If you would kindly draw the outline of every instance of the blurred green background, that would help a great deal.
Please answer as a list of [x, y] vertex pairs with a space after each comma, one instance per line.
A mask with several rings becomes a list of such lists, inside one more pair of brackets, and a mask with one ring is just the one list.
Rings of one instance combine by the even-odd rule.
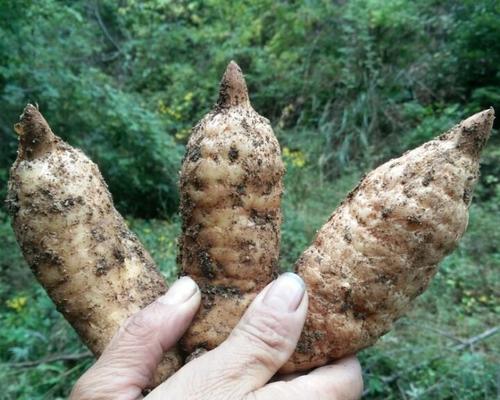
[[[5, 197], [9, 169], [16, 156], [17, 140], [12, 128], [27, 101], [37, 102], [56, 134], [85, 151], [100, 167], [117, 204], [170, 280], [176, 277], [176, 236], [179, 232], [177, 180], [181, 157], [191, 127], [215, 102], [220, 78], [229, 59], [236, 59], [246, 74], [253, 106], [271, 120], [281, 144], [287, 168], [281, 264], [289, 269], [327, 217], [364, 172], [450, 128], [464, 117], [493, 105], [500, 111], [500, 2], [496, 0], [470, 0], [454, 1], [422, 0], [282, 1], [272, 0], [232, 1], [107, 0], [97, 1], [41, 0], [0, 0], [0, 199]], [[496, 130], [483, 157], [481, 179], [472, 204], [469, 230], [457, 250], [444, 261], [429, 290], [417, 300], [411, 312], [374, 347], [360, 353], [365, 375], [366, 399], [491, 399], [499, 396], [499, 334], [494, 335], [499, 318], [500, 268], [500, 139]], [[78, 376], [91, 364], [82, 345], [31, 275], [17, 247], [5, 210], [0, 208], [0, 399], [64, 399]]]

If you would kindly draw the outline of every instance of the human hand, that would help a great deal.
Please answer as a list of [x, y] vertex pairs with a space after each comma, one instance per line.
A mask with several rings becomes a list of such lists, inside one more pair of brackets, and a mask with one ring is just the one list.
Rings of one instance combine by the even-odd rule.
[[[308, 301], [303, 282], [296, 274], [286, 273], [270, 284], [256, 297], [228, 339], [218, 347], [189, 362], [171, 377], [146, 396], [144, 400], [170, 399], [211, 400], [234, 399], [240, 400], [325, 399], [339, 400], [356, 399], [361, 396], [363, 386], [360, 365], [355, 357], [348, 357], [308, 373], [283, 376], [268, 383], [294, 351], [305, 320]], [[189, 325], [199, 306], [201, 297], [198, 287], [190, 278], [185, 277], [177, 281], [164, 296], [130, 318], [118, 332], [96, 363], [77, 381], [69, 400], [103, 400], [112, 399], [129, 400], [142, 399], [141, 393], [147, 386], [164, 352], [175, 345]]]

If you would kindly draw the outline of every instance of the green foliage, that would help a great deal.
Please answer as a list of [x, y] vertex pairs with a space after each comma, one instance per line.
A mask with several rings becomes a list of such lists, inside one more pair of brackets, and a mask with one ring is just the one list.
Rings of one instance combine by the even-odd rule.
[[293, 160], [285, 155], [286, 172], [284, 184], [285, 190], [282, 202], [283, 219], [281, 240], [280, 265], [283, 270], [292, 270], [296, 260], [299, 256], [310, 244], [316, 232], [325, 222], [331, 213], [345, 196], [355, 185], [359, 178], [359, 173], [353, 172], [345, 175], [333, 185], [329, 183], [321, 183], [321, 178], [318, 174], [318, 168], [306, 165], [298, 166], [293, 164]]
[[0, 210], [0, 242], [2, 245], [0, 248], [0, 303], [6, 302], [8, 296], [22, 290], [32, 282], [31, 273], [29, 272], [13, 233], [7, 216]]
[[432, 107], [430, 106], [425, 107], [421, 104], [417, 102], [405, 103], [404, 112], [405, 119], [412, 122], [415, 127], [411, 130], [405, 133], [401, 140], [401, 142], [405, 148], [413, 148], [431, 139], [436, 136], [436, 132], [443, 132], [448, 128], [454, 126], [459, 119], [459, 104], [450, 104]]
[[[318, 228], [365, 171], [453, 126], [459, 119], [492, 105], [500, 110], [500, 3], [495, 0], [466, 0], [458, 2], [393, 0], [310, 1], [298, 2], [259, 0], [232, 2], [216, 0], [83, 1], [55, 0], [5, 0], [0, 3], [0, 199], [5, 198], [8, 170], [16, 155], [17, 141], [11, 129], [26, 102], [37, 102], [57, 135], [84, 150], [100, 167], [120, 210], [129, 216], [130, 225], [146, 245], [168, 280], [176, 279], [176, 237], [181, 229], [177, 216], [177, 173], [190, 129], [217, 99], [217, 83], [229, 59], [235, 59], [246, 72], [253, 106], [272, 121], [281, 144], [287, 169], [283, 207], [281, 267], [289, 270]], [[498, 335], [459, 351], [449, 350], [461, 342], [449, 337], [469, 338], [497, 324], [500, 261], [499, 246], [500, 162], [498, 132], [491, 139], [483, 159], [481, 182], [475, 193], [468, 232], [458, 249], [442, 263], [441, 271], [409, 315], [375, 347], [361, 353], [369, 399], [461, 398], [470, 400], [495, 397]], [[22, 258], [6, 216], [0, 211], [0, 398], [33, 399], [66, 397], [73, 382], [91, 360], [53, 362], [30, 368], [13, 368], [11, 364], [59, 353], [77, 353], [84, 350], [77, 338], [37, 285]], [[387, 384], [387, 377], [401, 375]]]
[[[0, 150], [0, 185], [4, 194], [6, 171], [15, 156], [15, 137], [11, 128], [27, 101], [37, 102], [55, 132], [71, 143], [84, 149], [100, 166], [120, 209], [137, 215], [146, 216], [166, 215], [174, 211], [177, 199], [177, 170], [182, 151], [181, 147], [175, 144], [169, 118], [162, 115], [142, 96], [122, 85], [119, 78], [103, 67], [107, 62], [106, 44], [101, 40], [102, 33], [94, 19], [89, 18], [89, 11], [85, 4], [65, 5], [53, 0], [31, 3], [23, 8], [13, 7], [14, 12], [9, 21], [0, 25], [0, 34], [5, 45], [0, 48], [0, 99], [3, 113], [0, 130], [2, 143], [8, 144]], [[0, 14], [4, 15], [1, 7], [9, 8], [10, 2], [0, 4]]]
[[[2, 388], [1, 399], [45, 399], [66, 398], [70, 386], [90, 365], [90, 358], [72, 361], [60, 361], [28, 367], [17, 365], [25, 361], [41, 359], [49, 354], [77, 354], [86, 352], [85, 348], [69, 325], [55, 309], [52, 302], [41, 288], [33, 282], [21, 291], [15, 293], [9, 287], [10, 297], [0, 304], [0, 343], [0, 384]], [[2, 279], [0, 287], [2, 298], [6, 295], [5, 283]]]
[[27, 2], [8, 0], [0, 4], [0, 34], [4, 39], [0, 45], [0, 100], [3, 112], [1, 117], [0, 187], [5, 187], [6, 171], [15, 156], [15, 138], [10, 129], [26, 101], [37, 101], [57, 133], [83, 149], [99, 163], [121, 210], [143, 217], [166, 216], [176, 209], [176, 170], [181, 154], [179, 143], [185, 142], [190, 128], [216, 98], [215, 85], [229, 59], [236, 58], [248, 75], [253, 104], [289, 132], [291, 141], [300, 140], [300, 132], [319, 132], [313, 157], [322, 160], [322, 174], [330, 179], [338, 177], [343, 169], [355, 162], [364, 168], [400, 152], [407, 144], [405, 133], [417, 129], [422, 120], [407, 114], [408, 108], [419, 107], [439, 119], [453, 107], [453, 121], [481, 107], [499, 104], [499, 5], [495, 0], [469, 1], [447, 6], [433, 0], [414, 2], [403, 0], [355, 0], [341, 4], [320, 0], [292, 3], [267, 0], [237, 2], [205, 1], [150, 1], [145, 3], [129, 0], [118, 3], [108, 0], [97, 2], [50, 0]]
[[177, 219], [171, 222], [156, 220], [141, 220], [135, 219], [130, 221], [129, 226], [138, 236], [141, 241], [148, 250], [165, 277], [170, 282], [174, 281], [177, 277], [177, 266], [176, 262], [177, 246], [177, 238], [180, 232], [180, 223]]
[[495, 0], [478, 1], [466, 0], [455, 4], [453, 12], [455, 22], [451, 32], [451, 51], [452, 73], [456, 74], [456, 79], [460, 84], [460, 88], [466, 96], [473, 93], [473, 99], [481, 106], [499, 105], [500, 72], [498, 68], [500, 61], [500, 44], [497, 39], [500, 35], [500, 3]]

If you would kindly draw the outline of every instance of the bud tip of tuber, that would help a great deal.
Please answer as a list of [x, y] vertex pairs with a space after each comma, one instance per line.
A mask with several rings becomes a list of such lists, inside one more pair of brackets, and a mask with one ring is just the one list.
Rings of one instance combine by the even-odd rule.
[[55, 137], [43, 115], [40, 112], [36, 103], [34, 104], [28, 103], [25, 107], [18, 123], [14, 125], [14, 129], [20, 138], [20, 153], [21, 158], [25, 158], [32, 159], [42, 154], [47, 151], [52, 147], [55, 140]]
[[466, 136], [485, 137], [489, 136], [493, 123], [495, 116], [494, 108], [490, 107], [490, 108], [477, 113], [466, 119], [461, 123], [462, 129]]
[[232, 106], [243, 105], [249, 105], [249, 102], [247, 86], [241, 69], [236, 62], [232, 60], [227, 67], [220, 83], [220, 90], [219, 94], [218, 105], [223, 108]]
[[475, 114], [461, 122], [459, 126], [458, 146], [477, 158], [478, 157], [490, 135], [492, 128], [495, 115], [493, 107], [490, 108]]
[[23, 110], [23, 111], [19, 118], [19, 122], [14, 125], [14, 130], [19, 136], [23, 136], [25, 132], [25, 125], [34, 113], [35, 112], [39, 113], [38, 110], [38, 105], [35, 106], [30, 103], [28, 103]]

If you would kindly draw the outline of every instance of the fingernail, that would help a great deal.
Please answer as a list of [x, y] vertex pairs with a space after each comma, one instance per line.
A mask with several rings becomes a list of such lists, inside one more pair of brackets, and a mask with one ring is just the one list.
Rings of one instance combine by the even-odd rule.
[[189, 299], [197, 292], [198, 288], [195, 282], [191, 278], [187, 277], [182, 277], [173, 284], [165, 295], [161, 296], [157, 301], [163, 304], [174, 305], [183, 303]]
[[301, 302], [305, 292], [305, 285], [302, 279], [297, 275], [293, 273], [284, 273], [274, 282], [266, 294], [263, 300], [264, 303], [278, 311], [282, 311], [291, 312], [296, 310]]

